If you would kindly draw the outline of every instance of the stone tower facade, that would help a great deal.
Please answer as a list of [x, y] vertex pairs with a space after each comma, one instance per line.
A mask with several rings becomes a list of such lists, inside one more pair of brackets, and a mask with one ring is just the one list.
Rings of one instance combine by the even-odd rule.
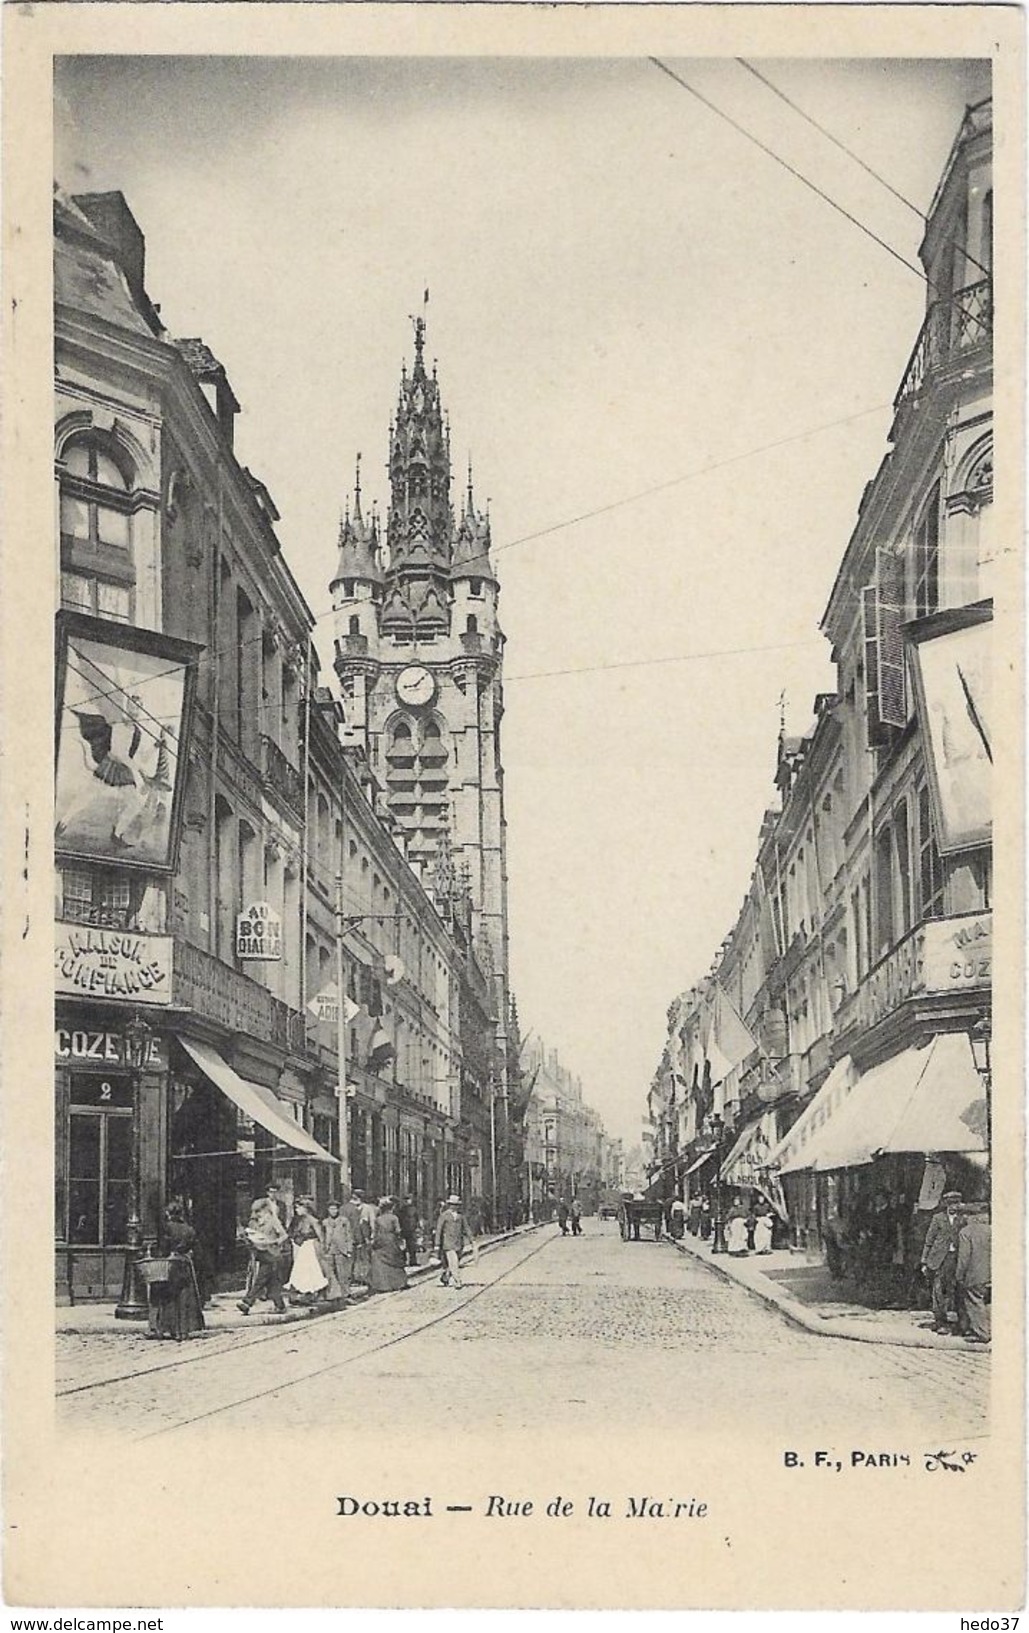
[[476, 954], [492, 984], [500, 1058], [504, 1062], [508, 1007], [508, 951], [504, 797], [501, 747], [503, 635], [498, 620], [499, 587], [492, 561], [489, 516], [476, 508], [470, 469], [459, 515], [453, 503], [449, 423], [443, 411], [435, 369], [425, 370], [425, 321], [416, 319], [412, 370], [403, 369], [395, 418], [389, 429], [389, 505], [384, 529], [376, 509], [365, 515], [359, 457], [354, 496], [340, 527], [338, 564], [330, 585], [334, 613], [336, 670], [344, 698], [349, 740], [363, 750], [411, 861], [439, 885], [469, 901]]

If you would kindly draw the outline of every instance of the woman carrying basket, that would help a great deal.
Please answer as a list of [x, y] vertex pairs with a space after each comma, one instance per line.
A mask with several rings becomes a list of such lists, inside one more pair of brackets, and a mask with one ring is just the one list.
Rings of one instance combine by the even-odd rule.
[[181, 1341], [205, 1329], [205, 1325], [192, 1255], [197, 1239], [196, 1233], [185, 1219], [182, 1204], [172, 1201], [165, 1210], [165, 1239], [167, 1247], [167, 1280], [150, 1283], [149, 1293], [148, 1339], [170, 1338]]

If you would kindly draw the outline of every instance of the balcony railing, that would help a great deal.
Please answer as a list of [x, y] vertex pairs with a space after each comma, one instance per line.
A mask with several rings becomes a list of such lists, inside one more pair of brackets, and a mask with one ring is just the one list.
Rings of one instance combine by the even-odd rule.
[[934, 373], [950, 361], [992, 341], [993, 317], [992, 279], [984, 279], [930, 305], [894, 403], [895, 412], [910, 398], [920, 392]]
[[264, 776], [271, 790], [296, 813], [302, 816], [304, 804], [303, 780], [301, 774], [291, 763], [275, 742], [267, 736], [262, 736]]
[[307, 1045], [304, 1014], [293, 1010], [255, 981], [203, 950], [176, 937], [173, 955], [172, 998], [175, 1005], [191, 1009], [226, 1028], [272, 1044], [286, 1052], [301, 1053]]

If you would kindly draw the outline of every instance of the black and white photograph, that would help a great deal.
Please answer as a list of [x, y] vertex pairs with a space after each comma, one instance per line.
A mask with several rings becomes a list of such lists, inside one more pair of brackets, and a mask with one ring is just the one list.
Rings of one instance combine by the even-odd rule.
[[[8, 293], [29, 302], [6, 347], [18, 379], [6, 468], [20, 482], [18, 431], [39, 455], [25, 484], [48, 533], [8, 549], [7, 659], [41, 704], [10, 813], [9, 946], [43, 963], [23, 1016], [36, 1135], [13, 1202], [39, 1267], [16, 1298], [53, 1363], [39, 1378], [55, 1515], [110, 1508], [111, 1518], [55, 1561], [41, 1537], [42, 1484], [20, 1445], [7, 1461], [8, 1598], [24, 1604], [965, 1610], [1018, 1608], [1023, 1582], [1021, 837], [1022, 19], [962, 5], [875, 42], [873, 8], [723, 7], [708, 41], [676, 7], [572, 7], [299, 7], [169, 6], [31, 8], [8, 36], [51, 69], [52, 175], [26, 156], [7, 195], [7, 232], [50, 227], [38, 284], [15, 256]], [[32, 985], [7, 961], [7, 1004]], [[262, 1494], [281, 1522], [262, 1542]]]

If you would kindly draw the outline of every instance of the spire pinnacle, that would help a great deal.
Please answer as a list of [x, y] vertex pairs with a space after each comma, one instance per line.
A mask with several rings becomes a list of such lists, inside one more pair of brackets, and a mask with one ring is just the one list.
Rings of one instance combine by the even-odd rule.
[[356, 456], [355, 469], [355, 477], [354, 500], [355, 518], [359, 523], [362, 519], [361, 508], [361, 460], [362, 456], [359, 451]]
[[468, 464], [467, 489], [467, 497], [466, 514], [474, 514], [473, 485], [473, 475], [472, 458], [469, 453]]

